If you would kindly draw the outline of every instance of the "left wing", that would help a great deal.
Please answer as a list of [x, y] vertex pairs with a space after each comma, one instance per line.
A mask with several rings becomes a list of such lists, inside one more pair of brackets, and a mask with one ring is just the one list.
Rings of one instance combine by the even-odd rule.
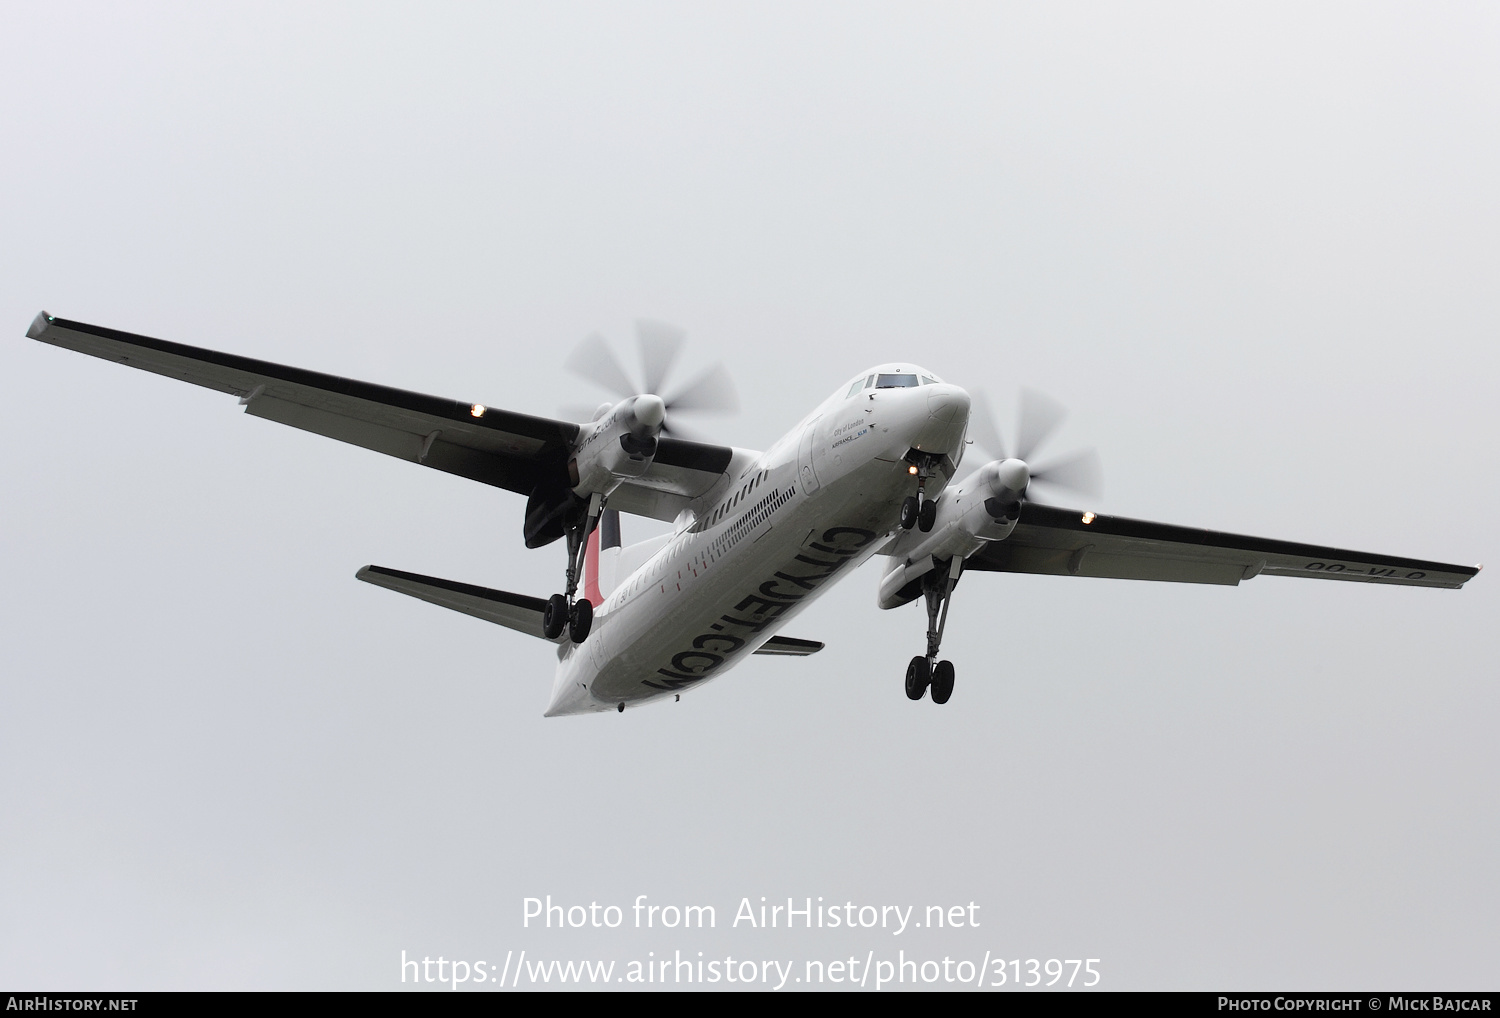
[[1236, 585], [1257, 575], [1280, 575], [1457, 589], [1479, 572], [1479, 568], [1287, 542], [1083, 512], [1026, 502], [1010, 537], [988, 544], [966, 560], [965, 569]]
[[[37, 316], [26, 334], [33, 339], [238, 396], [247, 413], [525, 495], [541, 489], [569, 488], [567, 464], [581, 430], [578, 424], [520, 414], [478, 404], [437, 397], [167, 341], [54, 317], [44, 312]], [[611, 507], [671, 521], [686, 503], [711, 489], [729, 467], [734, 451], [727, 447], [663, 438], [653, 463], [644, 476], [628, 480], [611, 500]]]

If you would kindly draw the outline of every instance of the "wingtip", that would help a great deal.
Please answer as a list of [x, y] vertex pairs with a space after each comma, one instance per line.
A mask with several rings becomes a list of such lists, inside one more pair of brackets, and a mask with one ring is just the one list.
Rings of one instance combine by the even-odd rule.
[[358, 569], [355, 575], [356, 579], [369, 582], [368, 581], [369, 574], [372, 572], [373, 566], [368, 564]]
[[33, 320], [26, 334], [28, 338], [41, 339], [55, 318], [44, 310], [38, 313]]

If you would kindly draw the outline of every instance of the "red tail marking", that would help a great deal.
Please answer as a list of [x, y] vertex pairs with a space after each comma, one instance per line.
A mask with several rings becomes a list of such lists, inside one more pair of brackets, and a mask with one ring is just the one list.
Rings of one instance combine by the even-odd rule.
[[584, 574], [583, 579], [584, 597], [596, 608], [601, 607], [604, 599], [599, 588], [600, 529], [596, 527], [591, 533], [587, 540], [584, 562]]

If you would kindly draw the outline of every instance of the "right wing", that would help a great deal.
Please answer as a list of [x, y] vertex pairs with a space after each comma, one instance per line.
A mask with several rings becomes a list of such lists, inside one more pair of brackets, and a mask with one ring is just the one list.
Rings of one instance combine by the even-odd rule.
[[[520, 414], [478, 404], [431, 396], [57, 318], [42, 312], [26, 333], [33, 339], [238, 396], [247, 413], [528, 496], [539, 488], [562, 489], [569, 487], [567, 464], [580, 432], [579, 424]], [[711, 490], [728, 468], [735, 452], [727, 447], [663, 438], [651, 468], [642, 477], [629, 479], [610, 500], [612, 508], [671, 521], [689, 501]]]

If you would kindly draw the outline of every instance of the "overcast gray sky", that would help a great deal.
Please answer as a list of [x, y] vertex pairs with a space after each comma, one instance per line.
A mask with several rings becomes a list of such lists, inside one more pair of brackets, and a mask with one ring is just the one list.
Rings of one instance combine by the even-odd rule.
[[[1008, 425], [1021, 384], [1047, 391], [1073, 411], [1053, 450], [1094, 444], [1107, 467], [1103, 512], [1455, 562], [1495, 561], [1500, 138], [1500, 17], [1494, 4], [860, 4], [4, 4], [0, 41], [0, 323], [0, 569], [0, 984], [41, 988], [398, 988], [400, 952], [465, 959], [707, 957], [1099, 958], [1106, 988], [1495, 988], [1500, 906], [1494, 575], [1454, 592], [1261, 578], [1235, 589], [976, 573], [958, 589], [944, 645], [959, 681], [946, 708], [903, 697], [903, 662], [923, 646], [920, 609], [876, 610], [877, 566], [848, 577], [787, 632], [829, 645], [810, 660], [754, 660], [677, 703], [606, 716], [547, 720], [548, 646], [354, 581], [369, 561], [543, 596], [558, 587], [562, 553], [521, 546], [521, 498], [241, 415], [232, 398], [27, 341], [36, 311], [545, 416], [603, 395], [570, 379], [561, 361], [593, 329], [630, 355], [633, 319], [664, 318], [691, 334], [682, 375], [722, 359], [737, 378], [745, 412], [702, 427], [718, 441], [762, 449], [860, 366], [907, 358], [990, 396]], [[979, 930], [757, 931], [728, 927], [741, 896], [919, 906], [978, 902]], [[522, 930], [523, 897], [715, 905], [715, 931]]]

